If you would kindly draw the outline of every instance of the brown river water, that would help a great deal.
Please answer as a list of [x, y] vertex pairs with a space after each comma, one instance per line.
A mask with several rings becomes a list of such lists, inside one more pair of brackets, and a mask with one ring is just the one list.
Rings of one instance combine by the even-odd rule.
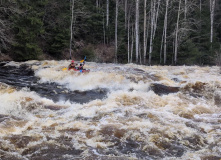
[[70, 61], [29, 61], [25, 62], [7, 62], [0, 64], [0, 160], [97, 160], [162, 160], [221, 160], [221, 69], [216, 66], [211, 67], [187, 66], [147, 66], [132, 64], [111, 64], [86, 62], [84, 68], [90, 69], [90, 73], [81, 73], [74, 71], [61, 70], [69, 65]]

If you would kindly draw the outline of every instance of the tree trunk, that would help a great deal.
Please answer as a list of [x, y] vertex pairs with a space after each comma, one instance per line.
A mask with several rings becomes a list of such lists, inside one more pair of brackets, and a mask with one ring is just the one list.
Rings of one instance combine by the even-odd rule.
[[106, 3], [106, 27], [110, 26], [109, 25], [109, 0], [107, 0]]
[[213, 32], [214, 18], [215, 2], [215, 0], [210, 0], [210, 17], [211, 25], [210, 29], [211, 27], [210, 31], [211, 29], [210, 33], [211, 31], [210, 36], [210, 41], [212, 44], [213, 40]]
[[136, 0], [136, 13], [135, 28], [136, 42], [136, 63], [138, 63], [139, 49], [139, 0]]
[[132, 24], [131, 40], [131, 56], [130, 61], [132, 64], [133, 60], [133, 51], [134, 47], [133, 49], [134, 45], [134, 28]]
[[177, 20], [176, 26], [175, 37], [175, 45], [174, 58], [174, 62], [176, 66], [177, 63], [177, 57], [178, 43], [178, 36], [179, 24], [180, 12], [181, 4], [181, 0], [179, 2], [179, 6]]
[[[150, 29], [151, 25], [151, 20], [152, 19], [148, 18], [147, 26], [146, 37], [146, 43], [149, 37], [149, 30], [152, 30]], [[149, 12], [149, 17], [151, 17], [151, 12]], [[147, 51], [147, 47], [146, 48], [146, 53]], [[147, 46], [147, 44], [145, 45]]]
[[201, 16], [202, 4], [202, 0], [200, 0], [200, 16]]
[[117, 63], [117, 58], [118, 44], [118, 32], [117, 34], [118, 28], [118, 14], [119, 0], [116, 0], [116, 6], [115, 21], [115, 63]]
[[153, 46], [153, 42], [154, 28], [156, 9], [155, 10], [156, 0], [152, 0], [154, 1], [151, 1], [151, 28], [150, 37], [150, 41], [149, 56], [149, 65], [151, 65], [152, 51]]
[[146, 56], [147, 48], [146, 35], [146, 24], [147, 20], [146, 15], [146, 10], [147, 0], [144, 0], [144, 31], [143, 35], [144, 41], [143, 48], [144, 46], [144, 64], [146, 64]]
[[162, 0], [158, 0], [158, 5], [156, 10], [156, 0], [152, 0], [154, 1], [151, 1], [151, 26], [150, 41], [149, 56], [149, 65], [151, 65], [152, 54], [153, 48], [153, 41], [155, 37], [155, 34], [157, 26], [158, 17], [159, 13], [159, 9], [161, 1]]
[[166, 0], [166, 10], [164, 22], [164, 66], [166, 64], [166, 60], [167, 54], [166, 50], [167, 50], [166, 46], [167, 42], [167, 20], [168, 10], [168, 6], [169, 0]]
[[158, 3], [157, 10], [155, 10], [156, 13], [155, 14], [154, 27], [153, 39], [155, 36], [156, 29], [157, 27], [158, 17], [159, 13], [159, 9], [161, 1], [162, 0], [158, 0]]
[[141, 49], [141, 44], [139, 42], [139, 61], [140, 59], [139, 63], [142, 64], [142, 60]]
[[70, 40], [70, 59], [72, 59], [71, 53], [72, 49], [71, 50], [72, 46], [72, 42], [73, 34], [72, 36], [73, 32], [73, 19], [74, 5], [74, 0], [72, 0], [71, 7], [71, 13], [72, 17], [71, 15], [71, 20], [70, 33], [71, 31]]
[[98, 8], [99, 7], [99, 3], [98, 0], [96, 0], [96, 7]]
[[[162, 52], [164, 40], [164, 28], [163, 31], [161, 42], [160, 53], [160, 65], [162, 62]], [[165, 28], [165, 25], [164, 26]]]
[[103, 39], [104, 37], [104, 42], [103, 42], [105, 46], [106, 33], [105, 28], [105, 22], [104, 11], [103, 13], [103, 37], [104, 35]]
[[187, 17], [187, 0], [185, 0], [185, 3], [184, 16], [185, 21]]
[[127, 0], [125, 0], [125, 31], [127, 27], [127, 17], [128, 19], [127, 14], [127, 7], [128, 5]]
[[128, 49], [128, 63], [130, 63], [130, 10], [128, 15], [127, 22], [127, 31], [128, 45], [127, 43], [128, 47], [127, 45]]

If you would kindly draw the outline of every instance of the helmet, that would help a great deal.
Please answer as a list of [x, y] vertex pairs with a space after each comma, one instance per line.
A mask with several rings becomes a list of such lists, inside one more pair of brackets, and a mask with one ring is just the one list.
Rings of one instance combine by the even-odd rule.
[[72, 60], [71, 63], [74, 63], [74, 60]]

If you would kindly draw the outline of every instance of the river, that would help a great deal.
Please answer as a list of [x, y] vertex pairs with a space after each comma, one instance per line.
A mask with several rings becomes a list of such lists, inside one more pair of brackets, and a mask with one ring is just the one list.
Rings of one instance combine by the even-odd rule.
[[79, 160], [83, 159], [88, 160], [98, 159], [105, 160], [156, 160], [160, 159], [171, 160], [221, 160], [221, 69], [216, 66], [209, 67], [189, 66], [148, 66], [132, 64], [111, 64], [86, 62], [84, 68], [90, 69], [90, 73], [62, 70], [69, 65], [70, 61], [51, 61], [1, 62], [0, 67], [0, 160]]

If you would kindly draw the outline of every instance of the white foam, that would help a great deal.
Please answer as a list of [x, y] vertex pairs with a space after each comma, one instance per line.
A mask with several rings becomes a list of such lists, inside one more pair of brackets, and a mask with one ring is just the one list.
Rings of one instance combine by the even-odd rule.
[[[25, 132], [28, 135], [34, 135], [38, 134], [45, 138], [48, 136], [56, 138], [63, 134], [72, 137], [74, 143], [78, 149], [85, 149], [87, 146], [104, 149], [114, 144], [108, 141], [104, 141], [105, 137], [99, 132], [105, 127], [111, 126], [116, 130], [122, 130], [122, 135], [121, 140], [131, 139], [157, 147], [154, 142], [154, 137], [161, 136], [161, 139], [169, 142], [172, 138], [176, 137], [179, 142], [185, 144], [185, 138], [191, 137], [198, 135], [210, 144], [221, 144], [217, 142], [217, 136], [220, 132], [219, 125], [221, 109], [214, 104], [214, 99], [203, 96], [194, 97], [182, 91], [176, 93], [160, 96], [149, 90], [150, 83], [157, 83], [171, 86], [184, 87], [189, 83], [194, 84], [197, 82], [208, 83], [210, 95], [216, 94], [220, 95], [220, 91], [221, 81], [218, 67], [179, 66], [145, 66], [133, 64], [122, 65], [120, 64], [110, 64], [86, 63], [85, 68], [91, 69], [90, 73], [84, 74], [72, 71], [63, 71], [62, 69], [68, 66], [69, 61], [32, 61], [26, 63], [29, 65], [36, 64], [31, 67], [35, 70], [35, 75], [39, 77], [41, 83], [52, 82], [58, 83], [69, 90], [76, 90], [85, 91], [100, 88], [108, 89], [108, 94], [102, 101], [98, 99], [82, 104], [61, 100], [55, 104], [64, 106], [61, 110], [57, 111], [41, 108], [40, 105], [55, 105], [54, 101], [39, 97], [36, 93], [25, 90], [9, 92], [4, 93], [0, 92], [0, 114], [4, 114], [15, 115], [19, 117], [27, 116], [30, 122], [21, 127], [17, 126], [15, 130], [6, 132], [11, 133], [20, 134]], [[209, 152], [206, 148], [196, 152], [194, 152], [186, 147], [186, 151], [180, 159], [197, 159]], [[39, 104], [39, 110], [34, 113], [30, 112], [28, 113], [22, 112], [29, 101]], [[214, 147], [211, 153], [221, 152], [218, 147]], [[7, 65], [19, 66], [20, 63], [11, 62]], [[88, 138], [86, 134], [91, 131], [93, 135]], [[173, 156], [165, 159], [175, 159]], [[178, 81], [172, 79], [177, 77]], [[33, 126], [32, 130], [27, 128]], [[51, 127], [53, 130], [46, 130]], [[70, 134], [68, 129], [72, 129]], [[25, 99], [29, 96], [29, 100]], [[94, 154], [100, 154], [95, 152]]]

